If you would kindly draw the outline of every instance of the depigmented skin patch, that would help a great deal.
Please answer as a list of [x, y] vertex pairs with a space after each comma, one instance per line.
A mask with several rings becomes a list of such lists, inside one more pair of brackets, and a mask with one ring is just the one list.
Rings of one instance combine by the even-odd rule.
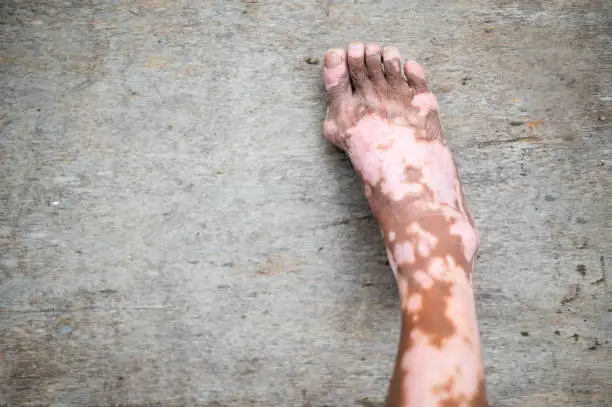
[[[393, 246], [393, 250], [391, 255], [397, 264], [403, 265], [408, 264], [414, 264], [416, 259], [415, 254], [415, 247], [413, 243], [408, 241], [405, 241], [400, 243]], [[388, 240], [392, 245], [396, 238], [395, 235], [393, 240], [389, 239]]]
[[454, 394], [455, 387], [454, 378], [451, 376], [446, 384], [441, 387], [435, 387], [432, 389], [434, 393], [443, 395], [443, 399], [439, 401], [438, 406], [441, 407], [478, 407], [487, 406], [487, 394], [484, 379], [480, 379], [476, 392], [468, 396]]
[[421, 295], [417, 294], [409, 297], [406, 306], [407, 311], [411, 313], [416, 313], [422, 309], [423, 305], [423, 298]]
[[417, 108], [419, 116], [427, 116], [431, 112], [438, 112], [438, 105], [436, 97], [430, 92], [422, 93], [415, 95], [412, 101], [411, 105]]
[[396, 278], [402, 302], [402, 326], [395, 367], [386, 402], [387, 407], [439, 406], [448, 407], [460, 406], [479, 407], [487, 405], [479, 338], [472, 293], [471, 278], [478, 247], [478, 236], [474, 222], [465, 204], [466, 200], [450, 150], [445, 144], [439, 119], [437, 99], [428, 89], [422, 67], [411, 61], [405, 63], [402, 77], [399, 51], [395, 48], [353, 43], [348, 51], [336, 50], [325, 55], [324, 78], [329, 103], [324, 129], [325, 137], [348, 154], [355, 169], [362, 179], [365, 194], [378, 221], [391, 267]]

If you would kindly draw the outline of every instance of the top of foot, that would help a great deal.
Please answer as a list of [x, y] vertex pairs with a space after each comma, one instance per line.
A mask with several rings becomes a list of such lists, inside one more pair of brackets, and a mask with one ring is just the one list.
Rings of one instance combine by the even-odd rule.
[[[465, 205], [463, 191], [450, 150], [444, 143], [436, 98], [429, 90], [421, 66], [409, 60], [402, 65], [399, 51], [394, 47], [384, 47], [370, 44], [352, 43], [347, 50], [335, 49], [328, 51], [324, 58], [323, 75], [328, 101], [327, 115], [324, 124], [324, 136], [349, 154], [354, 167], [361, 177], [372, 209], [384, 229], [388, 227], [396, 228], [398, 237], [386, 243], [391, 247], [413, 238], [407, 231], [412, 222], [431, 223], [433, 213], [441, 216], [439, 224], [433, 232], [436, 236], [461, 234], [466, 259], [473, 260], [477, 245], [473, 221]], [[406, 225], [396, 225], [399, 218]]]

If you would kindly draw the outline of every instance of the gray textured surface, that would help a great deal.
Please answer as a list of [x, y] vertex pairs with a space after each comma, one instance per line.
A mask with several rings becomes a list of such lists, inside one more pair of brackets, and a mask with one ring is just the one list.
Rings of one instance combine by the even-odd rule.
[[327, 48], [358, 40], [398, 45], [405, 56], [422, 61], [441, 103], [446, 134], [455, 152], [483, 241], [476, 286], [490, 396], [494, 406], [608, 406], [612, 404], [612, 270], [611, 5], [609, 1], [307, 1], [29, 1], [5, 0], [0, 4], [1, 148], [0, 405], [116, 405], [283, 406], [370, 406], [383, 399], [398, 337], [397, 295], [374, 222], [347, 160], [320, 137], [324, 106], [318, 66], [304, 62], [306, 57], [319, 57]]

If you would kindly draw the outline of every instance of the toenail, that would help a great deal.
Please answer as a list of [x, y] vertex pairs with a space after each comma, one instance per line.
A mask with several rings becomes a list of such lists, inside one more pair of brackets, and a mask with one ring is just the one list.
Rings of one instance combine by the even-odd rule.
[[392, 47], [385, 47], [383, 50], [383, 57], [386, 59], [395, 59], [400, 57], [399, 52], [396, 48]]
[[334, 68], [338, 66], [342, 63], [342, 59], [341, 55], [339, 55], [337, 51], [333, 50], [326, 53], [325, 58], [325, 67], [330, 68]]
[[363, 54], [364, 50], [364, 45], [361, 43], [358, 42], [354, 42], [349, 45], [349, 54], [356, 56], [360, 54]]
[[380, 54], [380, 46], [379, 46], [375, 44], [368, 44], [365, 48], [366, 55], [370, 55], [369, 56], [378, 54], [379, 52]]
[[421, 66], [419, 63], [411, 60], [409, 60], [405, 62], [404, 68], [406, 75], [410, 74], [415, 76], [420, 79], [425, 80], [425, 75]]

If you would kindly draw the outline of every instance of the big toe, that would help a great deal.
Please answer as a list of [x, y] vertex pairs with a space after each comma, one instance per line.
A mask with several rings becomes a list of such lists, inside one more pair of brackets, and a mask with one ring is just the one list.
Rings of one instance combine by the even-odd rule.
[[330, 103], [339, 100], [343, 98], [350, 97], [352, 92], [350, 82], [346, 51], [342, 49], [332, 49], [327, 51], [324, 57], [323, 74], [325, 87]]

